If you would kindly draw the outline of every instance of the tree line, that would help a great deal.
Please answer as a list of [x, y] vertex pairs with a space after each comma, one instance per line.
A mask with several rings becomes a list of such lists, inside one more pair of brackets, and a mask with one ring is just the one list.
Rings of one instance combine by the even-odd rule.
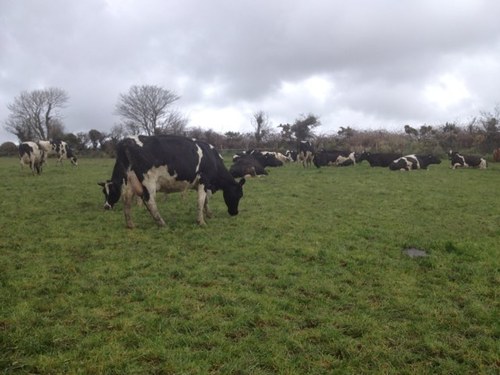
[[[24, 91], [8, 105], [9, 115], [4, 124], [5, 129], [16, 136], [20, 142], [31, 140], [56, 139], [65, 141], [75, 150], [81, 154], [105, 154], [113, 155], [116, 143], [125, 136], [140, 134], [153, 135], [174, 134], [187, 136], [205, 140], [215, 145], [220, 149], [240, 150], [254, 148], [279, 150], [296, 149], [297, 140], [309, 140], [318, 148], [333, 149], [347, 149], [356, 151], [369, 150], [381, 152], [391, 151], [404, 153], [417, 152], [432, 152], [438, 154], [443, 154], [450, 149], [485, 154], [491, 153], [500, 146], [500, 107], [495, 108], [493, 112], [483, 112], [464, 125], [451, 122], [439, 125], [423, 125], [419, 127], [404, 125], [400, 131], [374, 130], [356, 130], [349, 126], [341, 127], [335, 134], [318, 134], [315, 129], [321, 124], [320, 117], [314, 114], [301, 114], [291, 123], [283, 123], [274, 128], [266, 112], [260, 110], [255, 112], [250, 120], [253, 131], [244, 133], [230, 131], [223, 134], [199, 127], [188, 127], [188, 119], [172, 105], [181, 98], [175, 92], [153, 85], [134, 85], [125, 93], [120, 94], [114, 112], [121, 120], [107, 132], [97, 129], [91, 129], [87, 132], [66, 133], [62, 113], [69, 100], [69, 95], [61, 88], [52, 88], [29, 91]], [[0, 145], [0, 156], [12, 153], [15, 146], [9, 142]]]

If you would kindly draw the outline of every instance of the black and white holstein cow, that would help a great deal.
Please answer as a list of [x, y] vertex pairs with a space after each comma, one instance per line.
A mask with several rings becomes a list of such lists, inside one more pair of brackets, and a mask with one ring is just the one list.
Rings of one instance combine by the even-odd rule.
[[395, 160], [403, 156], [399, 153], [373, 153], [365, 151], [359, 157], [358, 162], [365, 160], [367, 160], [371, 167], [387, 167]]
[[267, 155], [265, 154], [274, 156], [277, 160], [281, 162], [281, 165], [276, 165], [278, 166], [282, 166], [284, 163], [289, 162], [292, 160], [285, 155], [280, 152], [274, 151], [260, 151], [262, 154]]
[[273, 152], [263, 152], [255, 150], [250, 150], [241, 154], [233, 155], [233, 163], [229, 170], [230, 174], [235, 178], [247, 176], [267, 175], [266, 167], [278, 167], [283, 165], [283, 162], [279, 160]]
[[117, 155], [111, 179], [100, 184], [103, 188], [103, 192], [105, 196], [105, 209], [110, 209], [123, 196], [125, 222], [128, 228], [134, 227], [131, 217], [132, 198], [136, 195], [141, 197], [153, 218], [160, 227], [165, 226], [165, 222], [158, 211], [155, 198], [158, 190], [166, 193], [181, 192], [191, 189], [197, 190], [198, 212], [197, 222], [201, 225], [206, 225], [205, 218], [211, 216], [208, 203], [211, 194], [221, 189], [230, 216], [238, 215], [238, 204], [243, 195], [244, 178], [237, 182], [230, 174], [226, 168], [220, 155], [213, 146], [205, 142], [178, 136], [140, 136], [135, 139], [129, 138], [122, 140], [117, 146]]
[[28, 141], [29, 142], [22, 142], [19, 146], [19, 153], [21, 168], [25, 165], [29, 165], [33, 175], [36, 173], [40, 174], [42, 170], [42, 166], [44, 162], [45, 158], [45, 153], [43, 149], [40, 149], [36, 143]]
[[487, 163], [485, 159], [478, 156], [470, 155], [463, 155], [457, 152], [450, 150], [448, 154], [449, 158], [451, 162], [451, 169], [455, 169], [458, 167], [477, 167], [480, 169], [486, 169]]
[[344, 166], [355, 165], [359, 159], [359, 155], [354, 152], [346, 151], [331, 150], [329, 151], [323, 149], [314, 154], [313, 161], [314, 165], [318, 168], [322, 166], [332, 166], [330, 165], [339, 166]]
[[287, 157], [279, 152], [258, 150], [254, 149], [244, 151], [234, 154], [232, 159], [233, 163], [243, 156], [252, 155], [256, 157], [256, 158], [260, 160], [264, 167], [268, 166], [273, 167], [283, 166], [284, 163], [289, 160]]
[[298, 143], [298, 147], [297, 160], [302, 162], [302, 163], [304, 167], [312, 165], [314, 153], [314, 148], [312, 144], [308, 141], [301, 141]]
[[291, 162], [297, 162], [297, 159], [298, 155], [297, 151], [291, 150], [286, 150], [285, 155]]
[[425, 155], [421, 155], [413, 154], [401, 157], [393, 161], [389, 166], [389, 170], [400, 170], [407, 171], [419, 169], [426, 169], [431, 164], [440, 164], [441, 160], [435, 156], [431, 154]]
[[51, 141], [39, 141], [38, 144], [40, 148], [44, 150], [47, 156], [53, 154], [57, 155], [58, 159], [56, 163], [62, 164], [63, 159], [69, 159], [74, 166], [78, 165], [76, 157], [71, 149], [66, 142], [57, 140], [55, 141], [49, 140]]

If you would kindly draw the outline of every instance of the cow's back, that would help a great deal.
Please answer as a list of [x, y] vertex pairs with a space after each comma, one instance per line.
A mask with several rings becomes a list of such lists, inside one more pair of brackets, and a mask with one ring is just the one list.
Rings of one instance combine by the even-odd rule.
[[[147, 173], [151, 168], [155, 167], [166, 166], [169, 174], [179, 180], [192, 182], [195, 179], [201, 156], [201, 152], [193, 140], [185, 137], [169, 136], [144, 136], [140, 138], [142, 146], [130, 140], [124, 143], [124, 149], [119, 151], [121, 154], [126, 153], [124, 159], [129, 161], [133, 166], [134, 171], [139, 175]], [[130, 152], [135, 149], [137, 152]]]

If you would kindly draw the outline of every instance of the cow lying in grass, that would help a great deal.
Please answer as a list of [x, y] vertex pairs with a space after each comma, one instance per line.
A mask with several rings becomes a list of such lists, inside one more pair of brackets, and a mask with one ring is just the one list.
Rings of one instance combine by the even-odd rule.
[[283, 162], [278, 159], [275, 153], [265, 151], [263, 152], [255, 150], [251, 150], [243, 153], [234, 155], [233, 158], [233, 163], [229, 170], [230, 174], [235, 178], [249, 176], [255, 177], [261, 175], [267, 175], [266, 167], [276, 167], [283, 166]]
[[371, 167], [387, 167], [395, 160], [403, 156], [399, 153], [373, 153], [366, 151], [359, 155], [358, 162], [364, 161], [362, 160], [367, 160]]
[[451, 169], [455, 169], [458, 167], [476, 167], [480, 169], [484, 169], [487, 167], [487, 163], [485, 159], [478, 156], [470, 155], [463, 155], [458, 152], [453, 152], [455, 151], [450, 150], [448, 154], [451, 162]]
[[406, 171], [420, 169], [426, 169], [431, 164], [440, 164], [441, 160], [435, 156], [431, 154], [425, 155], [421, 155], [413, 154], [401, 157], [393, 161], [389, 166], [389, 170], [401, 170]]

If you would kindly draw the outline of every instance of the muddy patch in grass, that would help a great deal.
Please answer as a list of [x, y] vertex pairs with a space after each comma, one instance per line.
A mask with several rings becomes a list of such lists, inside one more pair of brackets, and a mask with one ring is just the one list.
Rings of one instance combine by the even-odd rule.
[[403, 250], [403, 253], [412, 258], [423, 257], [427, 257], [428, 255], [427, 251], [421, 249], [413, 248], [407, 248]]

